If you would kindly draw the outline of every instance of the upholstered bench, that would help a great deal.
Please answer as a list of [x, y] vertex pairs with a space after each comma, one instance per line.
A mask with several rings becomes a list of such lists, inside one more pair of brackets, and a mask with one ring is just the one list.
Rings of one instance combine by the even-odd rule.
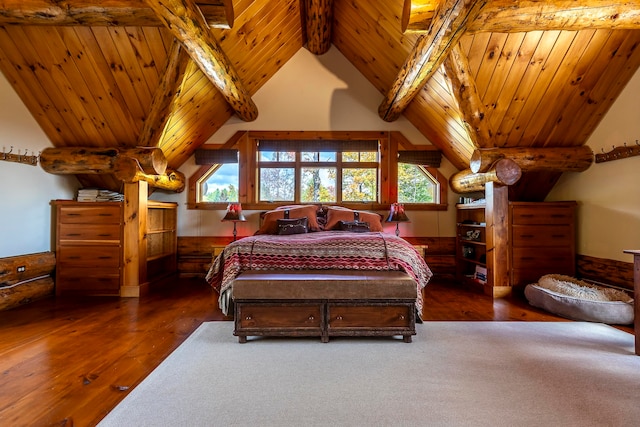
[[405, 342], [410, 342], [415, 334], [417, 284], [408, 274], [398, 271], [355, 271], [349, 270], [283, 271], [245, 271], [233, 281], [233, 294], [235, 334], [243, 344], [249, 336], [319, 336], [323, 342], [328, 342], [330, 336], [391, 336], [402, 335]]

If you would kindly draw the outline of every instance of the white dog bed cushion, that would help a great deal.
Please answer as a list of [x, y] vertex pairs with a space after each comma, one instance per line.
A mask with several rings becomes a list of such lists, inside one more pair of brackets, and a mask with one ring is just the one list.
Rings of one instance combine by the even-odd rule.
[[530, 304], [569, 319], [614, 324], [631, 324], [634, 320], [634, 300], [624, 292], [620, 290], [593, 285], [568, 276], [549, 274], [541, 277], [537, 284], [530, 284], [525, 287], [525, 295]]

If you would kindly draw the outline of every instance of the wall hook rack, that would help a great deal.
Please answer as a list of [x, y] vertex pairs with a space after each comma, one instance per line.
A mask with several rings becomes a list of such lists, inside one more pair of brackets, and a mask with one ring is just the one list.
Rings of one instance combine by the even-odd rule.
[[38, 162], [39, 156], [32, 153], [31, 155], [27, 155], [27, 150], [25, 150], [24, 154], [21, 154], [19, 149], [17, 154], [13, 154], [13, 146], [11, 146], [8, 152], [6, 150], [4, 146], [1, 154], [0, 152], [0, 160], [14, 162], [36, 166]]
[[627, 146], [627, 143], [617, 147], [613, 146], [611, 151], [605, 153], [603, 148], [601, 150], [602, 152], [595, 155], [595, 162], [599, 163], [621, 159], [640, 155], [640, 144], [638, 140], [636, 140], [634, 145], [630, 146]]

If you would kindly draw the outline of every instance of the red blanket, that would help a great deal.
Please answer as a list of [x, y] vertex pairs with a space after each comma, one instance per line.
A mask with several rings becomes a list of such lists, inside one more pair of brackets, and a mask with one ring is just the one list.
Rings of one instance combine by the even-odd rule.
[[377, 232], [355, 233], [340, 231], [324, 231], [283, 236], [277, 235], [259, 235], [247, 237], [229, 244], [221, 254], [214, 260], [206, 277], [207, 282], [220, 294], [219, 303], [224, 314], [228, 313], [232, 290], [232, 281], [242, 272], [248, 270], [313, 270], [334, 269], [357, 270], [401, 270], [410, 275], [417, 283], [417, 312], [422, 313], [423, 304], [421, 291], [432, 277], [432, 273], [423, 258], [410, 243], [395, 235]]

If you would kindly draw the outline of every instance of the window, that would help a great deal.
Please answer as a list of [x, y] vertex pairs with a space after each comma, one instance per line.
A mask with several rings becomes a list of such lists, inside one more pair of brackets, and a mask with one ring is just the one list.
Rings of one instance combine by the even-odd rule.
[[[225, 144], [217, 147], [204, 146], [196, 151], [196, 164], [202, 165], [189, 179], [188, 208], [225, 209], [228, 202], [242, 202], [244, 209], [267, 210], [279, 205], [297, 203], [316, 203], [339, 204], [347, 207], [374, 210], [387, 210], [390, 203], [397, 202], [405, 204], [410, 209], [446, 210], [447, 179], [438, 172], [441, 153], [431, 148], [414, 146], [398, 132], [314, 132], [240, 131]], [[302, 136], [309, 139], [300, 139], [295, 136]], [[293, 139], [282, 139], [284, 135]]]
[[[258, 164], [259, 176], [259, 202], [333, 203], [339, 203], [343, 201], [358, 202], [376, 202], [378, 198], [378, 163], [374, 161], [364, 162], [360, 161], [361, 157], [372, 159], [378, 157], [369, 153], [364, 153], [306, 152], [260, 152]], [[290, 161], [281, 161], [286, 158]]]

